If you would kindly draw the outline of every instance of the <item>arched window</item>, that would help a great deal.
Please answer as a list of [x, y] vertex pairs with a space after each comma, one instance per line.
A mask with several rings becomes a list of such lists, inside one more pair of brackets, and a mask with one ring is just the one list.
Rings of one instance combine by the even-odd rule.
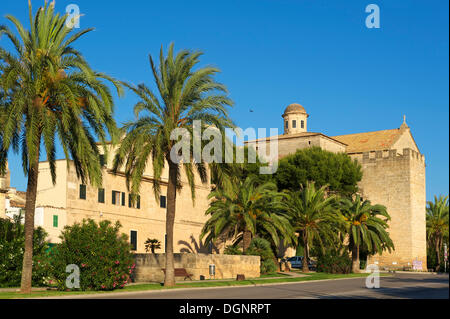
[[304, 128], [304, 122], [305, 121], [301, 120], [301, 128]]
[[293, 120], [292, 123], [292, 128], [296, 128], [296, 120]]

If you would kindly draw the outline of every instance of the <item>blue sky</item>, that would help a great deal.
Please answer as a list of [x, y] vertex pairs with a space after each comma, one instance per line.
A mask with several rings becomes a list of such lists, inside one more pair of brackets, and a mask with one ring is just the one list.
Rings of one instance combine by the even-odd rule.
[[[427, 164], [427, 200], [435, 194], [448, 194], [449, 177], [449, 67], [448, 0], [408, 1], [290, 0], [156, 1], [58, 0], [55, 6], [62, 13], [68, 4], [77, 4], [84, 15], [81, 19], [81, 28], [96, 27], [95, 31], [78, 41], [76, 46], [95, 69], [132, 83], [152, 83], [148, 62], [148, 53], [157, 56], [160, 48], [174, 42], [176, 48], [200, 49], [205, 52], [201, 63], [218, 66], [222, 71], [217, 80], [226, 84], [235, 103], [231, 116], [239, 127], [277, 127], [282, 131], [281, 114], [287, 105], [294, 102], [302, 104], [310, 115], [307, 129], [329, 135], [336, 135], [395, 128], [400, 126], [404, 114]], [[5, 14], [12, 14], [27, 25], [27, 0], [2, 0], [0, 11], [0, 24], [6, 23]], [[120, 123], [133, 118], [132, 107], [137, 99], [128, 91], [124, 98], [116, 100], [116, 120]], [[26, 182], [17, 156], [11, 154], [10, 163], [12, 186], [25, 191]], [[369, 29], [365, 27], [366, 7], [370, 2], [380, 6], [381, 29]], [[4, 37], [0, 42], [1, 46], [10, 47]], [[33, 0], [34, 7], [41, 5], [43, 1]]]

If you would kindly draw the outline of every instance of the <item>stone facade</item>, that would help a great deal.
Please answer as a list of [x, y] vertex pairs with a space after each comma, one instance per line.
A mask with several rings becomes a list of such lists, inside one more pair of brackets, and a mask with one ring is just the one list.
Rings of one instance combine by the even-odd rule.
[[[152, 167], [150, 162], [147, 166], [140, 191], [140, 207], [130, 207], [129, 202], [130, 193], [127, 189], [124, 174], [120, 172], [116, 175], [111, 172], [112, 162], [110, 157], [103, 170], [104, 203], [99, 200], [99, 189], [89, 184], [85, 186], [85, 199], [81, 198], [80, 188], [81, 182], [77, 177], [73, 163], [69, 161], [69, 167], [64, 159], [56, 161], [57, 178], [56, 185], [52, 184], [48, 162], [41, 162], [39, 166], [38, 192], [36, 206], [38, 210], [43, 210], [43, 226], [49, 234], [50, 241], [56, 243], [60, 241], [59, 236], [65, 225], [71, 225], [88, 217], [96, 221], [107, 220], [114, 222], [119, 221], [122, 226], [121, 231], [131, 237], [131, 231], [136, 233], [136, 253], [145, 253], [144, 241], [148, 238], [157, 238], [161, 243], [161, 249], [155, 252], [165, 252], [165, 229], [166, 209], [161, 205], [160, 198], [155, 199], [153, 188]], [[181, 176], [183, 188], [177, 194], [176, 213], [174, 231], [174, 252], [205, 252], [212, 251], [213, 247], [205, 247], [198, 241], [201, 230], [207, 218], [205, 212], [209, 203], [207, 197], [210, 191], [210, 183], [202, 184], [198, 177], [196, 183], [196, 201], [192, 202], [191, 193], [183, 171]], [[162, 173], [161, 184], [161, 195], [165, 197], [168, 179], [167, 170]], [[113, 190], [117, 196], [113, 205]], [[54, 218], [58, 218], [58, 224], [53, 223]], [[113, 154], [112, 148], [108, 154]]]
[[[399, 129], [386, 130], [329, 137], [320, 133], [307, 132], [306, 113], [305, 109], [297, 104], [290, 104], [283, 115], [284, 123], [284, 134], [275, 137], [278, 142], [278, 159], [294, 153], [299, 149], [318, 146], [325, 150], [337, 153], [344, 152], [361, 164], [363, 173], [362, 181], [358, 184], [360, 192], [364, 199], [368, 199], [374, 204], [380, 204], [385, 206], [392, 219], [389, 225], [389, 232], [396, 249], [391, 253], [385, 252], [381, 256], [377, 255], [370, 258], [369, 263], [377, 263], [382, 267], [399, 268], [412, 266], [413, 262], [422, 264], [422, 269], [426, 271], [426, 229], [425, 158], [420, 152], [405, 120]], [[248, 142], [247, 145], [255, 148], [260, 154], [270, 160], [262, 151], [268, 149], [264, 144], [274, 142], [273, 137]], [[297, 115], [305, 121], [304, 126], [305, 130], [300, 132], [289, 129], [293, 120], [297, 119]], [[286, 248], [286, 254], [291, 256], [295, 253], [293, 249]]]
[[[213, 254], [204, 254], [174, 253], [175, 264], [175, 268], [185, 268], [187, 272], [193, 275], [192, 279], [199, 281], [202, 275], [204, 279], [210, 279], [209, 270], [209, 265], [215, 264], [215, 276], [210, 278], [217, 279], [225, 279], [236, 278], [236, 274], [244, 274], [246, 278], [256, 278], [260, 276], [260, 256], [254, 256], [233, 255]], [[165, 254], [136, 254], [135, 257], [136, 266], [133, 279], [137, 282], [162, 282], [164, 279], [164, 273], [161, 268], [165, 268]]]

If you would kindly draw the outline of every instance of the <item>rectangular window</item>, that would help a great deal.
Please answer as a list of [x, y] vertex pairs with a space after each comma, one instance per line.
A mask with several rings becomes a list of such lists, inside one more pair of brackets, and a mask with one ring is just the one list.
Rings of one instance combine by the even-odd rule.
[[305, 121], [301, 120], [301, 128], [304, 128], [304, 122]]
[[[133, 208], [141, 209], [140, 208], [140, 195], [137, 195], [135, 199], [134, 196], [136, 195], [130, 194], [129, 193], [128, 207]], [[135, 201], [133, 202], [133, 197]]]
[[53, 215], [53, 227], [57, 228], [58, 226], [58, 215]]
[[296, 128], [296, 120], [293, 120], [292, 123], [292, 128]]
[[121, 202], [122, 206], [125, 206], [125, 194], [126, 193], [122, 192]]
[[131, 230], [130, 232], [130, 236], [131, 250], [136, 251], [137, 249], [137, 231], [135, 231]]
[[86, 185], [80, 184], [79, 189], [79, 198], [82, 199], [86, 199]]
[[102, 166], [102, 167], [106, 165], [105, 156], [104, 154], [100, 154], [99, 157], [100, 162], [100, 166]]
[[98, 202], [101, 203], [105, 203], [105, 189], [103, 188], [99, 188], [98, 191]]
[[285, 127], [288, 128], [288, 121], [285, 122]]
[[120, 192], [118, 191], [112, 191], [112, 204], [115, 205], [120, 205]]
[[166, 196], [160, 195], [160, 207], [162, 208], [166, 208]]

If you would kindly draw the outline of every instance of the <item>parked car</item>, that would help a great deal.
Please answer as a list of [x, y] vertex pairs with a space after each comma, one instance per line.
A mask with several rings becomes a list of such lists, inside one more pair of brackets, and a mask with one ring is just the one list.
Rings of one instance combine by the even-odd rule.
[[[301, 269], [303, 265], [303, 256], [295, 256], [287, 259], [290, 263], [292, 268], [299, 268]], [[316, 262], [313, 260], [309, 260], [308, 265], [309, 270], [315, 270], [316, 268]]]

